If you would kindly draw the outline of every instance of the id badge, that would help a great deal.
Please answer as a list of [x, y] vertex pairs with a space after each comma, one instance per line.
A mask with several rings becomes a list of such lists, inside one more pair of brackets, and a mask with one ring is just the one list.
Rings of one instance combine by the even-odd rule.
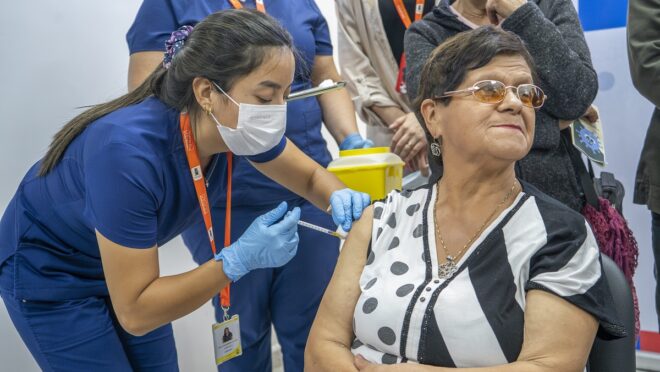
[[571, 138], [573, 145], [591, 160], [601, 166], [606, 166], [606, 157], [603, 130], [599, 114], [599, 118], [596, 122], [592, 123], [582, 118], [575, 120], [571, 126]]
[[215, 323], [212, 327], [214, 346], [215, 360], [217, 366], [229, 360], [242, 355], [242, 349], [241, 342], [239, 316], [234, 314], [230, 319], [220, 323]]

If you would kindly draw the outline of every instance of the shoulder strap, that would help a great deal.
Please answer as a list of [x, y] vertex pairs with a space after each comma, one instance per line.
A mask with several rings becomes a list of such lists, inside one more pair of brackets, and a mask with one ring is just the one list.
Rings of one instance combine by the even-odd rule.
[[588, 171], [582, 159], [580, 152], [575, 149], [565, 135], [560, 134], [569, 156], [574, 169], [579, 179], [585, 196], [586, 202], [597, 210], [600, 210], [598, 197], [593, 182], [593, 169], [590, 162], [589, 166], [590, 170]]

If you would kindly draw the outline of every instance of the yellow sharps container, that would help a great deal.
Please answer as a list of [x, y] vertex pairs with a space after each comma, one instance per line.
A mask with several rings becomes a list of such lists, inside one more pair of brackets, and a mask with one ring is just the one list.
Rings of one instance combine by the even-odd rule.
[[328, 166], [328, 170], [333, 173], [350, 188], [359, 191], [367, 193], [371, 196], [372, 201], [382, 199], [391, 191], [395, 189], [401, 190], [404, 163], [399, 156], [390, 152], [388, 147], [371, 148], [340, 151], [340, 157], [332, 161]]

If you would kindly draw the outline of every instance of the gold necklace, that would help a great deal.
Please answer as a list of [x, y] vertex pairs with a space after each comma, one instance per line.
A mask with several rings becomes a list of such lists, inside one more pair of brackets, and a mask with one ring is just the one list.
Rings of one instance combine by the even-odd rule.
[[[446, 255], [446, 263], [439, 264], [438, 271], [439, 277], [444, 279], [453, 276], [458, 270], [456, 262], [464, 252], [483, 231], [487, 224], [504, 203], [511, 197], [516, 187], [517, 182], [515, 179], [511, 188], [502, 201], [498, 203], [493, 211], [483, 223], [473, 236], [466, 242], [462, 249], [458, 251], [454, 256], [450, 255], [439, 228], [437, 214], [437, 202], [434, 203], [434, 215], [435, 229], [445, 255]], [[439, 195], [439, 187], [440, 183], [438, 183], [436, 195]]]

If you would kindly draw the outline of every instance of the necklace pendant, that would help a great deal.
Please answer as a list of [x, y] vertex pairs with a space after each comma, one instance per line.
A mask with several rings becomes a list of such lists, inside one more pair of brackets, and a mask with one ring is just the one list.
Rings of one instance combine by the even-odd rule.
[[458, 270], [458, 269], [451, 256], [447, 256], [447, 262], [440, 264], [438, 270], [438, 276], [443, 279], [449, 278], [450, 277], [454, 275]]

